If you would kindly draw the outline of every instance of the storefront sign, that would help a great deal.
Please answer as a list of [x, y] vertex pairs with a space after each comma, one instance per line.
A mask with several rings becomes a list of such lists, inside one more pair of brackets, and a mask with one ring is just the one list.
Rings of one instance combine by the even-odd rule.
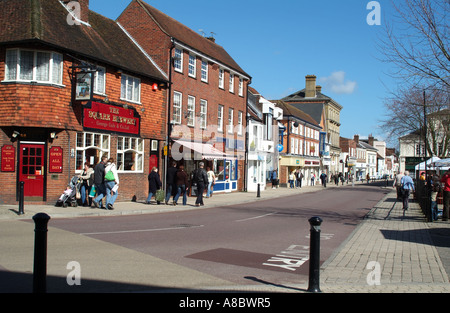
[[83, 127], [90, 129], [101, 130], [128, 134], [139, 135], [140, 127], [140, 118], [136, 110], [95, 102], [91, 102], [84, 108], [83, 119]]
[[4, 172], [14, 172], [15, 170], [15, 150], [13, 146], [11, 145], [4, 145], [1, 149], [1, 171]]
[[62, 173], [63, 169], [63, 149], [60, 147], [51, 147], [49, 153], [49, 173]]

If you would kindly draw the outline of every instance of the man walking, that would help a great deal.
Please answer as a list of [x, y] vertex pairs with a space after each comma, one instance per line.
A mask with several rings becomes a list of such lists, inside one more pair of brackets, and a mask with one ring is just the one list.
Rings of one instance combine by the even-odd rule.
[[99, 201], [102, 201], [102, 198], [106, 196], [105, 175], [105, 169], [107, 160], [107, 156], [102, 156], [101, 161], [95, 166], [94, 171], [94, 185], [96, 189], [97, 195], [97, 196], [93, 201], [94, 204], [96, 208], [102, 207], [104, 205], [100, 204], [99, 206]]
[[208, 177], [206, 172], [204, 168], [204, 164], [205, 163], [201, 162], [199, 164], [199, 168], [195, 171], [193, 179], [194, 180], [192, 181], [197, 183], [197, 197], [196, 201], [195, 206], [202, 206], [204, 205], [203, 200], [203, 193], [205, 189], [205, 186], [207, 186], [209, 182], [208, 181]]
[[167, 179], [166, 184], [166, 190], [165, 203], [166, 205], [170, 204], [168, 203], [172, 194], [175, 193], [173, 199], [175, 202], [175, 198], [176, 192], [173, 192], [177, 189], [176, 184], [177, 164], [174, 160], [174, 162], [172, 162], [172, 167], [168, 168], [166, 178]]
[[448, 221], [449, 216], [450, 202], [450, 167], [449, 170], [447, 170], [446, 174], [442, 176], [441, 182], [444, 183], [443, 196], [443, 203], [444, 203], [442, 219], [444, 221]]
[[402, 193], [403, 205], [403, 210], [408, 210], [409, 206], [409, 199], [410, 193], [415, 191], [414, 183], [412, 179], [409, 175], [409, 171], [405, 171], [405, 175], [402, 177], [401, 182]]
[[322, 186], [326, 188], [327, 176], [323, 171], [322, 174], [320, 175], [321, 183], [322, 181]]
[[404, 175], [403, 176], [402, 172], [399, 172], [395, 177], [393, 185], [394, 189], [395, 187], [397, 191], [397, 200], [403, 199], [402, 198], [401, 191], [401, 180]]

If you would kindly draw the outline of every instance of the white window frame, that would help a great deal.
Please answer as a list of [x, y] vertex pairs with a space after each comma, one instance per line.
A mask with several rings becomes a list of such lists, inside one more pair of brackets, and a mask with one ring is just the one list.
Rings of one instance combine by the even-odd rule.
[[208, 83], [208, 61], [204, 60], [202, 60], [201, 67], [201, 81]]
[[195, 55], [191, 55], [190, 53], [189, 58], [188, 71], [188, 75], [191, 77], [196, 78], [197, 57]]
[[234, 74], [230, 72], [229, 81], [229, 91], [230, 93], [234, 93]]
[[243, 91], [244, 87], [243, 80], [240, 76], [239, 79], [239, 96], [243, 96], [244, 94], [244, 89]]
[[[78, 132], [76, 136], [75, 172], [80, 173], [83, 171], [85, 162], [89, 162], [91, 161], [86, 159], [86, 151], [92, 149], [99, 150], [98, 155], [100, 160], [103, 155], [110, 156], [110, 146], [111, 136], [108, 134], [95, 133], [87, 132]], [[100, 143], [96, 144], [96, 138], [99, 138], [99, 142]], [[78, 139], [81, 139], [81, 144]], [[81, 166], [78, 168], [79, 164]], [[78, 158], [81, 157], [81, 160]]]
[[188, 97], [187, 110], [187, 126], [195, 127], [195, 100], [196, 100], [194, 96], [189, 95]]
[[[140, 100], [141, 98], [141, 79], [136, 77], [124, 74], [122, 74], [121, 81], [121, 95], [120, 99], [123, 101], [126, 101], [141, 104]], [[130, 83], [131, 83], [131, 87], [132, 89], [131, 94], [130, 96], [129, 92]], [[137, 96], [136, 93], [136, 84], [137, 86]], [[125, 81], [125, 86], [124, 84]]]
[[[47, 84], [63, 86], [63, 74], [64, 62], [63, 55], [52, 51], [42, 50], [16, 49], [7, 49], [5, 59], [5, 72], [4, 81], [7, 82], [11, 81], [20, 82], [35, 82], [43, 84]], [[23, 52], [33, 52], [33, 64], [32, 75], [31, 79], [21, 79], [21, 56]], [[48, 65], [48, 80], [38, 80], [38, 59], [37, 57], [38, 53], [44, 53], [49, 54]], [[57, 65], [60, 69], [56, 68], [58, 72], [54, 76], [55, 64], [54, 60], [58, 57], [59, 61]], [[15, 68], [15, 78], [9, 78], [12, 74], [12, 68]], [[11, 53], [15, 53], [15, 61], [8, 59], [12, 57]]]
[[[119, 173], [144, 173], [144, 161], [145, 141], [144, 139], [135, 137], [129, 137], [119, 136], [117, 139], [117, 156], [116, 163], [117, 169]], [[134, 154], [134, 158], [135, 170], [124, 170], [125, 155], [130, 152]]]
[[225, 73], [224, 69], [220, 68], [219, 71], [219, 88], [224, 89], [224, 81]]
[[175, 48], [174, 51], [174, 62], [173, 67], [174, 65], [174, 70], [178, 72], [183, 73], [183, 50], [179, 48]]
[[243, 129], [243, 113], [242, 111], [238, 111], [238, 135], [242, 135]]
[[218, 130], [219, 132], [223, 132], [223, 119], [224, 107], [223, 105], [219, 105], [218, 108]]
[[234, 110], [233, 108], [229, 108], [228, 121], [228, 132], [229, 134], [233, 134], [234, 122]]
[[[97, 69], [99, 69], [95, 72], [94, 77], [94, 83], [93, 92], [100, 95], [106, 95], [106, 68], [98, 66]], [[103, 76], [103, 80], [100, 79], [101, 76]], [[101, 83], [99, 85], [99, 82], [103, 82]]]
[[175, 124], [181, 124], [182, 108], [182, 93], [174, 91], [173, 105], [173, 109], [172, 122]]
[[207, 100], [201, 99], [200, 102], [200, 128], [202, 129], [206, 129], [207, 125], [207, 116], [208, 104]]

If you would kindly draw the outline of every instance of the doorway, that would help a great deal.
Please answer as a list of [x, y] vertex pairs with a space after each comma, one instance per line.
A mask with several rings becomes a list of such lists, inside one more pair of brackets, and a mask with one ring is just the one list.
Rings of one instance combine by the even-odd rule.
[[29, 201], [43, 201], [44, 195], [44, 175], [45, 171], [44, 166], [44, 158], [45, 144], [20, 144], [19, 169], [19, 182], [24, 181], [24, 197]]

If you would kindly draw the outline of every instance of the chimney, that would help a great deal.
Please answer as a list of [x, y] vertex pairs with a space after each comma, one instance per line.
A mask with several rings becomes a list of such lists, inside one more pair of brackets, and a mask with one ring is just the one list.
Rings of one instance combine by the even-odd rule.
[[215, 38], [211, 36], [210, 37], [206, 37], [206, 38], [214, 43], [215, 43]]
[[317, 93], [321, 93], [322, 89], [322, 86], [317, 85], [316, 87], [316, 91]]
[[354, 140], [358, 145], [359, 141], [359, 135], [354, 135]]
[[372, 134], [370, 134], [368, 138], [368, 144], [373, 147], [374, 145], [374, 138]]
[[306, 78], [306, 85], [305, 94], [305, 98], [315, 98], [316, 96], [316, 76], [314, 75], [307, 75]]

